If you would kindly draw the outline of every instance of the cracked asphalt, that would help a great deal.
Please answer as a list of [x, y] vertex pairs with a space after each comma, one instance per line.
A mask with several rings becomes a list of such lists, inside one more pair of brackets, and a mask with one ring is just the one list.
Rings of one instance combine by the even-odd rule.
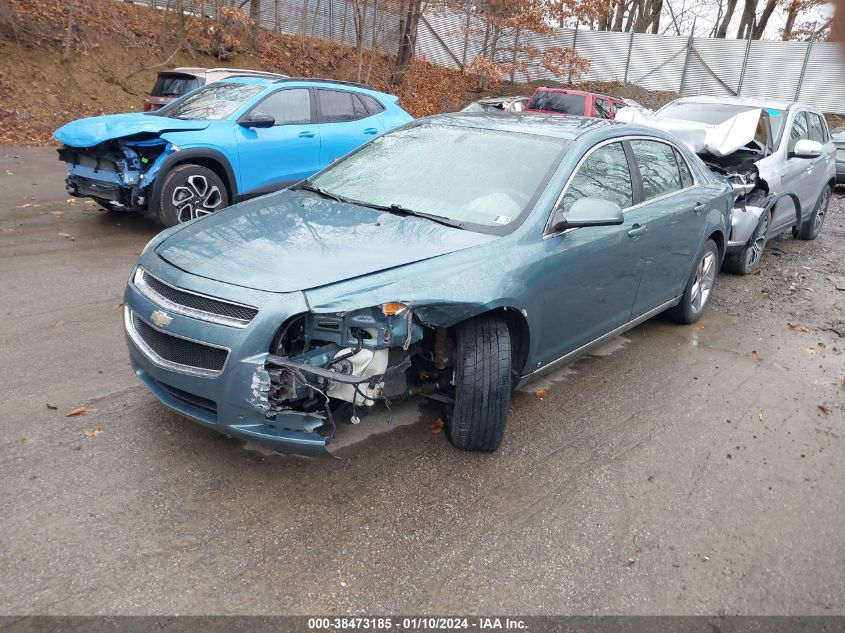
[[[697, 614], [845, 614], [845, 289], [845, 243], [845, 196], [836, 195], [823, 234], [815, 243], [780, 237], [769, 244], [759, 276], [719, 278], [710, 311], [698, 325], [684, 328], [655, 318], [572, 366], [524, 388], [515, 396], [504, 446], [495, 454], [460, 454], [431, 429], [436, 414], [418, 402], [404, 404], [390, 427], [380, 412], [344, 434], [338, 460], [283, 457], [217, 435], [171, 413], [142, 388], [128, 367], [119, 305], [124, 285], [142, 245], [160, 228], [151, 218], [105, 213], [90, 204], [67, 202], [61, 166], [51, 148], [0, 148], [0, 382], [3, 394], [0, 421], [0, 614], [323, 614], [330, 613]], [[81, 404], [93, 410], [75, 418], [64, 415]]]

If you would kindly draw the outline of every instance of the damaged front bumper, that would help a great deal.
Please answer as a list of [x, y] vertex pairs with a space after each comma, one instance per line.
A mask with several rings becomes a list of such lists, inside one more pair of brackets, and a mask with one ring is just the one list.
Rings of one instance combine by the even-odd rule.
[[161, 139], [149, 139], [130, 143], [110, 143], [88, 148], [79, 148], [64, 146], [58, 150], [59, 159], [66, 163], [68, 175], [65, 182], [68, 193], [76, 197], [91, 197], [115, 207], [130, 210], [144, 210], [147, 206], [147, 193], [164, 159], [178, 149]]
[[[302, 293], [275, 294], [247, 290], [171, 270], [163, 262], [159, 265], [165, 272], [148, 263], [133, 274], [124, 296], [124, 323], [131, 365], [139, 380], [165, 405], [207, 427], [230, 436], [257, 441], [280, 452], [314, 455], [327, 453], [336, 428], [332, 410], [344, 401], [353, 413], [374, 405], [377, 400], [404, 395], [406, 390], [405, 373], [411, 365], [409, 347], [423, 337], [421, 325], [414, 323], [410, 312], [388, 318], [378, 307], [341, 314], [311, 314]], [[202, 312], [207, 299], [214, 306], [224, 302], [244, 308], [261, 306], [239, 323]], [[281, 346], [291, 342], [296, 351], [282, 353]], [[179, 304], [188, 292], [191, 306]]]

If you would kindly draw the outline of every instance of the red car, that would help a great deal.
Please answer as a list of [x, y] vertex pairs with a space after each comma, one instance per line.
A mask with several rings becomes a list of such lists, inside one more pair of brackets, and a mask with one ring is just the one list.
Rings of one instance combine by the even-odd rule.
[[527, 112], [574, 115], [608, 119], [615, 119], [617, 110], [628, 105], [625, 100], [611, 96], [583, 91], [542, 87], [535, 90], [525, 110]]

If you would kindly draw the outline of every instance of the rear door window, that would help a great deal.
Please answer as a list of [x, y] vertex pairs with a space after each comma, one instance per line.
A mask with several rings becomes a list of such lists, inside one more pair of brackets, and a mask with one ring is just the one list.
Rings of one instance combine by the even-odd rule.
[[370, 115], [362, 102], [355, 93], [348, 91], [318, 89], [317, 95], [322, 121], [328, 123], [355, 121]]
[[633, 205], [633, 191], [629, 165], [621, 142], [613, 142], [596, 149], [581, 165], [569, 184], [563, 199], [563, 208], [566, 213], [575, 201], [582, 198], [595, 198], [607, 200], [617, 203], [623, 209]]
[[808, 118], [809, 126], [809, 139], [821, 143], [827, 142], [827, 132], [825, 123], [819, 115], [815, 113], [807, 112], [806, 114]]
[[363, 94], [357, 95], [360, 98], [366, 108], [367, 112], [372, 115], [377, 114], [385, 110], [385, 108], [378, 100], [371, 96]]
[[191, 75], [166, 73], [160, 73], [151, 93], [151, 96], [160, 97], [179, 97], [197, 88], [201, 85], [199, 79]]
[[584, 95], [544, 91], [539, 91], [533, 96], [528, 106], [529, 109], [542, 110], [582, 116], [585, 114], [585, 109], [586, 99]]
[[679, 153], [677, 149], [674, 149], [675, 157], [680, 173], [682, 188], [687, 188], [693, 186], [694, 182], [689, 166], [683, 156]]
[[641, 176], [645, 201], [669, 194], [682, 189], [681, 174], [675, 155], [675, 150], [668, 144], [656, 141], [634, 140], [630, 142]]
[[275, 125], [296, 124], [306, 124], [312, 122], [310, 92], [307, 88], [282, 89], [270, 95], [256, 106], [253, 110], [272, 115], [275, 119]]

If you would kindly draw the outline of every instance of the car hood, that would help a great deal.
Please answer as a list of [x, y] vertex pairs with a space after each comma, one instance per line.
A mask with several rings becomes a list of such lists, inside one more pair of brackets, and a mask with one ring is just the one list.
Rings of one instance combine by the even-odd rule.
[[320, 198], [314, 195], [286, 190], [231, 207], [188, 225], [164, 240], [156, 249], [157, 255], [185, 272], [226, 283], [269, 292], [290, 292], [314, 288], [465, 249], [499, 239], [495, 236], [445, 226], [425, 219], [400, 216], [367, 208]]
[[209, 121], [185, 120], [140, 113], [125, 113], [84, 118], [74, 121], [59, 128], [54, 134], [55, 138], [65, 145], [75, 147], [91, 147], [107, 141], [142, 134], [150, 134], [157, 135], [165, 132], [176, 131], [201, 130], [209, 126]]
[[692, 151], [698, 154], [706, 153], [718, 157], [727, 156], [755, 141], [762, 110], [756, 109], [742, 112], [719, 124], [709, 124], [685, 120], [665, 118], [655, 118], [649, 113], [633, 107], [619, 109], [615, 120], [621, 122], [633, 122], [664, 131], [673, 135], [685, 144]]

